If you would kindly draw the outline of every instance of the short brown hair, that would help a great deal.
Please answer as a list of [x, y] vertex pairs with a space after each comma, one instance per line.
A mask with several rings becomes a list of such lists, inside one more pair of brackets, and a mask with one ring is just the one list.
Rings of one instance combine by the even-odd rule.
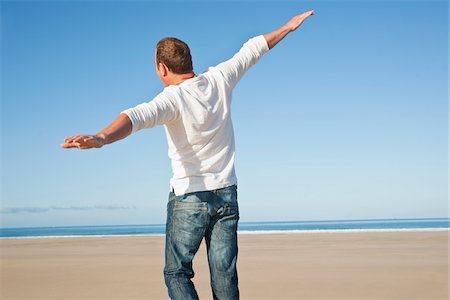
[[188, 45], [184, 42], [176, 38], [172, 37], [162, 38], [157, 44], [156, 49], [156, 63], [162, 63], [166, 65], [170, 71], [179, 74], [189, 73], [193, 71], [192, 63], [192, 59]]

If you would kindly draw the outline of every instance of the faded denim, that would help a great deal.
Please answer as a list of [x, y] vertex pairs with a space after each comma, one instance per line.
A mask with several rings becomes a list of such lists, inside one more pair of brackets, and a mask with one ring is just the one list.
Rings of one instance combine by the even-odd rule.
[[210, 273], [211, 286], [214, 299], [225, 300], [232, 300], [239, 299], [238, 279], [236, 266], [238, 253], [237, 240], [237, 228], [239, 217], [239, 212], [237, 198], [237, 186], [233, 185], [225, 188], [209, 191], [195, 192], [177, 196], [170, 191], [167, 207], [166, 240], [164, 276], [170, 298], [174, 300], [184, 300], [199, 299], [192, 280], [194, 273], [192, 266], [192, 261], [203, 239], [205, 237]]

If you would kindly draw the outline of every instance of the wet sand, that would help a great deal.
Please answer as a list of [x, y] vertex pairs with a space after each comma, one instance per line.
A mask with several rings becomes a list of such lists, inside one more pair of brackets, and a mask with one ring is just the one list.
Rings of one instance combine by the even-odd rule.
[[[448, 244], [449, 231], [431, 232], [368, 232], [269, 234], [239, 234], [238, 267], [241, 299], [396, 299], [449, 299]], [[0, 239], [1, 259], [1, 280], [0, 293], [1, 299], [168, 299], [162, 273], [164, 264], [164, 237], [158, 236], [129, 237]], [[194, 281], [201, 299], [212, 299], [209, 283], [209, 275], [205, 247], [203, 243], [194, 261]]]

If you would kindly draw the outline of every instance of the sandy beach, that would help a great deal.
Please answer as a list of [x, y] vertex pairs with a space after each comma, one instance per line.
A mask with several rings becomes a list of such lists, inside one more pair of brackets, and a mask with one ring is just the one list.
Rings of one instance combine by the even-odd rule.
[[[448, 231], [432, 232], [370, 232], [271, 234], [240, 234], [238, 265], [241, 299], [444, 299], [449, 299], [448, 250]], [[164, 260], [164, 236], [151, 236], [125, 237], [1, 239], [1, 299], [168, 299], [162, 275]], [[194, 261], [195, 283], [201, 299], [212, 299], [209, 282], [205, 245], [203, 244]]]

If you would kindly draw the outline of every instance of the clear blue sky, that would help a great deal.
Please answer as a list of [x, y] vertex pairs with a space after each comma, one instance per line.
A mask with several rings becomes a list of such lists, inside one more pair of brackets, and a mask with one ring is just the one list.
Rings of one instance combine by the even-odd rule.
[[196, 73], [231, 57], [251, 37], [271, 31], [281, 26], [296, 14], [313, 9], [316, 13], [257, 63], [239, 83], [234, 93], [233, 116], [235, 128], [241, 221], [302, 220], [447, 217], [448, 213], [447, 192], [448, 1], [316, 1], [174, 2], [168, 1], [110, 2], [106, 1], [46, 2], [1, 1], [2, 41], [2, 210], [0, 214], [2, 227], [36, 226], [164, 223], [171, 171], [163, 127], [144, 130], [116, 143], [94, 150], [63, 149], [59, 146], [65, 137], [82, 133], [95, 134], [113, 121], [121, 110], [150, 100], [164, 88], [155, 73], [153, 62], [154, 48], [158, 40], [167, 36], [179, 37], [190, 45]]

